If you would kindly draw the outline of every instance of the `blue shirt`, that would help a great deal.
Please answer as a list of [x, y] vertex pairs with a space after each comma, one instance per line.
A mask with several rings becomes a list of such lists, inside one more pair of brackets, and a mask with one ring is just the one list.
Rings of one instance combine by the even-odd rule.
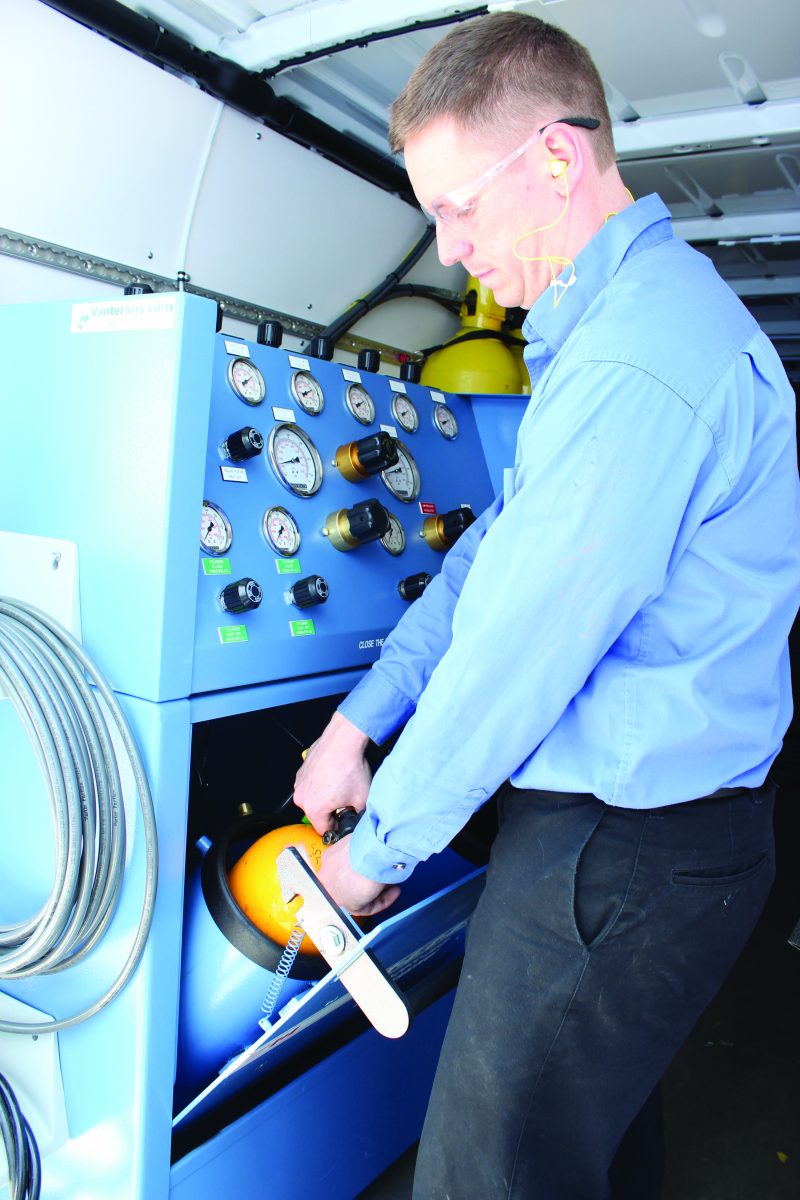
[[373, 782], [365, 815], [352, 836], [350, 859], [356, 870], [377, 881], [403, 882], [418, 861], [441, 849], [507, 777], [518, 787], [592, 793], [609, 804], [639, 809], [686, 801], [725, 787], [760, 785], [780, 747], [792, 710], [786, 640], [800, 593], [800, 519], [792, 390], [770, 342], [705, 257], [673, 237], [667, 210], [658, 196], [649, 196], [610, 219], [576, 258], [576, 278], [556, 309], [549, 289], [534, 305], [524, 326], [533, 392], [519, 429], [515, 466], [507, 470], [503, 493], [447, 554], [442, 570], [395, 628], [375, 666], [342, 704], [341, 711], [377, 743], [408, 722]]

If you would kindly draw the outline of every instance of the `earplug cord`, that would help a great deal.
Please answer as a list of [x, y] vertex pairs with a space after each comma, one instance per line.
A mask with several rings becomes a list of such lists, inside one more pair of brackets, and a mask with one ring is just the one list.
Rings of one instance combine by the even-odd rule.
[[[552, 172], [554, 178], [563, 178], [565, 189], [564, 203], [560, 214], [552, 221], [547, 224], [528, 230], [515, 240], [512, 247], [512, 252], [517, 259], [523, 262], [547, 262], [551, 275], [550, 285], [553, 289], [554, 307], [558, 307], [568, 287], [575, 283], [576, 277], [575, 265], [572, 258], [550, 255], [525, 256], [518, 251], [519, 244], [533, 234], [547, 232], [559, 224], [567, 214], [570, 203], [570, 195], [566, 163], [562, 164], [561, 160], [553, 160], [561, 169]], [[569, 265], [571, 272], [565, 280], [560, 279], [553, 264], [560, 264], [559, 272]]]

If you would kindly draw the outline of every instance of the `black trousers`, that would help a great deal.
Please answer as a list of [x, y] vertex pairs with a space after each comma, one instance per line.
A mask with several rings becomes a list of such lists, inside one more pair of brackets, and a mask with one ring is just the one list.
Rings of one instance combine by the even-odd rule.
[[772, 820], [773, 788], [729, 790], [682, 805], [644, 810], [615, 809], [588, 795], [524, 791], [507, 786], [500, 796], [501, 828], [493, 847], [485, 891], [470, 923], [463, 971], [440, 1060], [420, 1146], [413, 1194], [416, 1200], [655, 1200], [661, 1195], [662, 1162], [658, 1149], [656, 1098], [659, 1079], [741, 951], [764, 904], [774, 876]]

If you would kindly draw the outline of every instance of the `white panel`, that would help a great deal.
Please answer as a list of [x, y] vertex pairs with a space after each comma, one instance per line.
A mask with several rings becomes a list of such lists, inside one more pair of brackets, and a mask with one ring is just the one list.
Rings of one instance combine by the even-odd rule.
[[28, 0], [3, 0], [3, 35], [0, 44], [0, 159], [4, 164], [0, 225], [61, 245], [90, 251], [98, 256], [173, 277], [178, 270], [187, 214], [218, 105], [214, 100], [39, 3]]
[[122, 295], [121, 287], [99, 282], [91, 278], [83, 279], [78, 275], [43, 266], [35, 262], [0, 255], [0, 304], [38, 302], [50, 300], [65, 300], [84, 301]]
[[226, 109], [213, 145], [188, 244], [187, 267], [193, 283], [325, 324], [384, 278], [420, 238], [425, 228], [421, 215], [409, 205], [236, 112]]
[[[352, 333], [408, 351], [414, 351], [440, 344], [452, 337], [461, 325], [458, 318], [433, 301], [417, 298], [401, 298], [387, 302], [362, 318], [353, 326]], [[385, 363], [380, 369], [385, 373], [389, 373], [389, 368]]]

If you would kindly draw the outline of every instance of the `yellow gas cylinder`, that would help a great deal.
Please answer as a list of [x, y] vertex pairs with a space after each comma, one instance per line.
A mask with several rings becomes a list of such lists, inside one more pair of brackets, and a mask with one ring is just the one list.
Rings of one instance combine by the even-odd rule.
[[[477, 278], [470, 276], [460, 312], [462, 325], [457, 334], [445, 346], [431, 354], [426, 361], [421, 374], [421, 383], [446, 391], [474, 394], [487, 393], [502, 393], [517, 394], [521, 392], [521, 377], [516, 357], [499, 336], [506, 310], [495, 302], [492, 292]], [[477, 331], [484, 331], [482, 336], [474, 336]]]
[[530, 375], [522, 353], [527, 343], [521, 328], [510, 330], [509, 335], [513, 340], [510, 349], [517, 363], [520, 379], [519, 394], [531, 395]]
[[[244, 853], [229, 872], [228, 881], [232, 895], [249, 920], [265, 935], [280, 945], [285, 945], [297, 923], [296, 914], [303, 902], [299, 896], [286, 903], [282, 898], [277, 872], [276, 858], [287, 845], [305, 849], [315, 873], [319, 871], [324, 848], [321, 836], [310, 825], [298, 823], [277, 828], [260, 837]], [[318, 951], [309, 938], [305, 937], [300, 948], [300, 953], [318, 955]]]

